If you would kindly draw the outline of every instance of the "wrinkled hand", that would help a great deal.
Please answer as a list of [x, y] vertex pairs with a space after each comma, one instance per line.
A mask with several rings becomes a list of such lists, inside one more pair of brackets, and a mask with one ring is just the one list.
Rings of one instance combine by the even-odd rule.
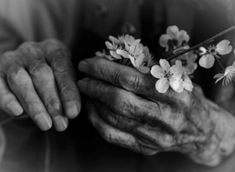
[[188, 155], [197, 162], [212, 166], [216, 165], [221, 161], [222, 157], [229, 154], [233, 151], [235, 142], [235, 119], [227, 112], [205, 98], [201, 90], [196, 86], [192, 93], [186, 92], [180, 94], [170, 91], [166, 94], [161, 94], [156, 91], [154, 86], [156, 81], [152, 76], [142, 74], [132, 68], [100, 58], [92, 58], [81, 62], [78, 69], [90, 76], [78, 82], [80, 91], [93, 100], [88, 105], [89, 116], [91, 121], [94, 126], [107, 141], [114, 143], [141, 153], [151, 155], [161, 151], [177, 151]]
[[57, 131], [62, 131], [66, 129], [68, 125], [68, 118], [74, 118], [79, 114], [80, 108], [80, 98], [76, 83], [75, 74], [71, 63], [70, 52], [62, 43], [56, 40], [47, 40], [40, 43], [28, 42], [21, 45], [17, 50], [5, 53], [0, 56], [0, 109], [14, 116], [19, 116], [24, 112], [30, 116], [40, 129], [44, 130], [48, 130], [54, 125]]

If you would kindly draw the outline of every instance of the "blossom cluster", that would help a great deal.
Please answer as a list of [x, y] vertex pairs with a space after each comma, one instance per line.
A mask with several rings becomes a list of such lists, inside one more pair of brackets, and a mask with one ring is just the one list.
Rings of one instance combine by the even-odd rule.
[[149, 67], [150, 67], [153, 61], [153, 58], [148, 48], [141, 43], [140, 44], [141, 39], [136, 39], [132, 36], [128, 35], [124, 35], [117, 38], [113, 37], [114, 36], [109, 36], [109, 41], [106, 41], [105, 44], [108, 51], [103, 50], [103, 52], [97, 52], [96, 55], [99, 56], [107, 58], [109, 60], [113, 60], [111, 61], [117, 60], [121, 61], [121, 60], [125, 59], [130, 61], [133, 66], [134, 67], [139, 71], [143, 73], [149, 73], [150, 69]]
[[105, 41], [106, 50], [96, 53], [97, 56], [104, 57], [110, 60], [131, 65], [140, 72], [146, 74], [151, 74], [156, 80], [155, 89], [161, 93], [166, 93], [170, 89], [178, 93], [180, 93], [185, 90], [191, 92], [193, 89], [193, 84], [191, 80], [194, 71], [199, 67], [211, 69], [217, 61], [222, 68], [222, 72], [214, 76], [216, 83], [220, 81], [225, 85], [231, 82], [235, 77], [235, 60], [232, 65], [223, 68], [221, 61], [222, 57], [229, 54], [234, 50], [229, 40], [223, 40], [215, 45], [210, 44], [206, 46], [202, 44], [202, 46], [192, 49], [189, 45], [190, 37], [186, 31], [180, 29], [176, 26], [169, 26], [166, 31], [166, 33], [160, 36], [159, 41], [160, 45], [168, 55], [178, 55], [174, 58], [162, 57], [157, 63], [153, 58], [148, 48], [142, 44], [140, 39], [136, 39], [132, 36], [128, 35], [124, 35], [117, 38], [109, 35], [109, 41]]

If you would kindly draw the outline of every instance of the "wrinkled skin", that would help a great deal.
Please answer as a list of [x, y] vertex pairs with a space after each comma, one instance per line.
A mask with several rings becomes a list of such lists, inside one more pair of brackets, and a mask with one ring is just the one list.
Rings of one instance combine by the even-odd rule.
[[80, 98], [76, 83], [75, 74], [71, 62], [70, 53], [66, 47], [60, 42], [56, 40], [48, 40], [39, 43], [31, 42], [23, 43], [19, 48], [14, 51], [6, 52], [0, 56], [0, 109], [13, 116], [18, 116], [24, 113], [28, 115], [38, 126], [41, 130], [49, 130], [54, 124], [56, 131], [64, 131], [68, 125], [68, 118], [75, 118], [78, 114], [80, 110]]
[[147, 155], [153, 155], [159, 152], [168, 151], [177, 151], [188, 155], [196, 162], [210, 166], [214, 166], [219, 164], [224, 156], [231, 154], [234, 149], [235, 141], [235, 120], [232, 115], [215, 104], [205, 98], [200, 88], [196, 85], [192, 93], [186, 92], [179, 94], [169, 90], [166, 94], [161, 94], [156, 91], [154, 86], [156, 81], [152, 76], [142, 74], [132, 68], [110, 61], [100, 58], [95, 57], [81, 62], [79, 65], [79, 70], [87, 74], [89, 77], [79, 81], [78, 84], [80, 91], [90, 99], [86, 102], [90, 120], [101, 135], [107, 141]]

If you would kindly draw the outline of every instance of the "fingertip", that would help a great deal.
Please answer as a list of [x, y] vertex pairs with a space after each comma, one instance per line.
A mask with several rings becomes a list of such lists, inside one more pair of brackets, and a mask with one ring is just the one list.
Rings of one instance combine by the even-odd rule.
[[52, 128], [52, 122], [48, 115], [44, 113], [40, 113], [42, 114], [35, 115], [34, 119], [35, 121], [38, 125], [38, 126], [42, 131], [46, 131]]
[[85, 91], [87, 87], [87, 80], [85, 79], [81, 80], [80, 79], [77, 83], [80, 91]]
[[14, 116], [18, 116], [22, 115], [24, 110], [23, 109], [21, 105], [17, 102], [16, 101], [12, 101], [6, 105], [7, 107], [8, 110], [9, 108], [10, 113], [14, 115]]
[[81, 61], [78, 65], [79, 72], [80, 71], [84, 72], [88, 71], [89, 65], [89, 63], [85, 60], [83, 61]]
[[67, 102], [65, 105], [65, 108], [66, 114], [68, 118], [72, 119], [76, 118], [79, 114], [81, 110], [81, 103], [78, 101], [69, 101], [71, 102]]
[[54, 118], [54, 122], [55, 120], [54, 124], [55, 128], [58, 132], [62, 132], [66, 130], [68, 126], [68, 119], [65, 117], [59, 115], [55, 117]]

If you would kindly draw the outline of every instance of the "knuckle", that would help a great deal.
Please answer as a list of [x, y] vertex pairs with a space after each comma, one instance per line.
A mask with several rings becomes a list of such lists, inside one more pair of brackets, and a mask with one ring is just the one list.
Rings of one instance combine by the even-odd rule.
[[28, 79], [29, 78], [25, 77], [25, 71], [23, 70], [24, 69], [18, 66], [12, 65], [9, 69], [7, 75], [8, 81], [13, 84], [18, 84], [28, 82]]
[[42, 76], [47, 76], [52, 74], [52, 70], [46, 63], [42, 63], [38, 62], [39, 63], [35, 63], [32, 65], [30, 65], [29, 69], [29, 73], [36, 77], [39, 76], [44, 75]]
[[57, 98], [49, 96], [46, 101], [45, 103], [48, 108], [48, 110], [49, 112], [54, 114], [60, 112], [61, 110], [61, 106], [60, 102]]
[[43, 53], [39, 45], [40, 44], [38, 44], [34, 42], [26, 42], [22, 44], [18, 49], [20, 51], [24, 53], [36, 55], [40, 54], [44, 54]]
[[4, 74], [10, 66], [17, 63], [18, 64], [20, 64], [19, 59], [20, 61], [20, 55], [19, 57], [17, 51], [8, 51], [10, 52], [6, 52], [1, 56], [0, 61], [0, 67], [2, 72], [3, 70]]
[[138, 119], [141, 121], [145, 121], [145, 117], [144, 113], [140, 112], [138, 107], [132, 102], [126, 101], [125, 100], [121, 102], [119, 106], [118, 104], [119, 107], [123, 107], [119, 109], [121, 110], [119, 110], [121, 114], [125, 115], [132, 118], [137, 118], [136, 115], [137, 114], [139, 114]]
[[119, 70], [116, 70], [113, 77], [115, 78], [113, 78], [114, 82], [114, 83], [121, 84], [122, 86], [122, 81], [121, 83], [123, 76], [122, 78], [121, 74]]
[[28, 102], [27, 101], [28, 100], [24, 100], [26, 101], [26, 106], [25, 105], [26, 109], [26, 110], [29, 114], [30, 112], [30, 115], [34, 117], [38, 115], [39, 114], [45, 113], [44, 108], [43, 110], [41, 106], [39, 106], [39, 102], [34, 101]]
[[129, 114], [130, 116], [130, 112], [133, 111], [132, 108], [131, 104], [130, 103], [126, 101], [122, 101], [121, 103], [120, 101], [120, 104], [122, 108], [120, 110], [121, 113], [124, 114]]
[[15, 58], [16, 54], [16, 52], [14, 51], [7, 51], [9, 52], [5, 52], [2, 56], [2, 59], [7, 60]]
[[74, 84], [74, 86], [64, 80], [64, 82], [61, 82], [60, 85], [60, 90], [59, 90], [61, 94], [65, 95], [67, 97], [73, 98], [75, 93], [76, 93], [77, 89], [76, 91], [76, 87]]
[[69, 56], [70, 58], [70, 52], [67, 48], [63, 47], [58, 47], [60, 48], [57, 48], [52, 51], [53, 55], [53, 60], [56, 61], [58, 59], [63, 59], [67, 60], [68, 58]]
[[56, 55], [62, 57], [66, 55], [66, 56], [70, 55], [70, 53], [67, 47], [60, 41], [56, 39], [49, 39], [47, 40], [42, 43], [46, 49], [48, 54], [52, 53]]
[[114, 125], [118, 127], [121, 127], [122, 125], [122, 123], [121, 118], [116, 115], [112, 116], [113, 120], [110, 121], [113, 121]]
[[127, 81], [125, 81], [128, 87], [128, 89], [135, 91], [140, 89], [142, 84], [141, 78], [139, 76], [135, 75], [130, 75], [129, 77], [125, 77], [125, 80]]
[[18, 50], [26, 50], [31, 49], [33, 44], [35, 43], [32, 42], [26, 42], [22, 43], [19, 47]]
[[53, 70], [54, 68], [55, 73], [63, 73], [70, 72], [72, 67], [69, 67], [68, 60], [65, 58], [56, 58], [56, 56], [54, 56], [54, 58], [51, 65], [52, 65]]
[[22, 44], [18, 49], [18, 51], [25, 60], [25, 64], [30, 66], [32, 63], [41, 62], [39, 61], [44, 61], [45, 59], [44, 53], [39, 44], [34, 42], [26, 42]]
[[70, 88], [71, 88], [69, 84], [65, 82], [61, 82], [60, 85], [60, 92], [63, 93], [68, 92], [66, 91], [70, 90]]

